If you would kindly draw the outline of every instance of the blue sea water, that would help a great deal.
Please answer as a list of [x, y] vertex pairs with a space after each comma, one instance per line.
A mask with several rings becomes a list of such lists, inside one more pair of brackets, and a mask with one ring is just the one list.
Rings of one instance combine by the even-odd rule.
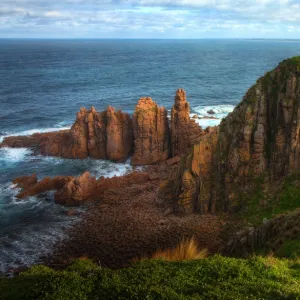
[[[104, 110], [109, 104], [132, 114], [139, 97], [150, 96], [159, 104], [171, 109], [176, 89], [180, 87], [185, 88], [192, 110], [191, 114], [206, 115], [209, 109], [214, 109], [220, 119], [228, 114], [241, 99], [247, 90], [257, 79], [284, 59], [300, 54], [300, 41], [278, 40], [0, 40], [0, 142], [6, 135], [21, 135], [69, 128], [72, 123], [79, 108], [94, 105], [97, 110]], [[5, 272], [11, 268], [24, 264], [29, 265], [39, 261], [41, 256], [50, 252], [55, 242], [65, 237], [65, 230], [77, 219], [64, 216], [62, 207], [55, 205], [51, 199], [31, 197], [20, 202], [15, 197], [17, 190], [12, 187], [11, 180], [16, 177], [36, 172], [39, 177], [58, 175], [77, 175], [88, 169], [95, 176], [110, 176], [123, 174], [131, 170], [130, 164], [114, 164], [109, 162], [89, 159], [83, 160], [70, 160], [48, 157], [32, 156], [29, 149], [6, 149], [0, 149], [0, 272]], [[202, 126], [213, 125], [220, 121], [203, 120], [199, 121]]]

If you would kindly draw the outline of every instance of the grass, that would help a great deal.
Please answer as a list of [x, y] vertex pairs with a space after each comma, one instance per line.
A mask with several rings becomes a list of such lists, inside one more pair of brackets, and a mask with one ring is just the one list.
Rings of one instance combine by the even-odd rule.
[[[198, 246], [194, 238], [193, 238], [185, 240], [184, 238], [174, 249], [159, 250], [152, 254], [150, 258], [153, 259], [159, 259], [167, 261], [182, 261], [202, 259], [206, 257], [207, 257], [208, 253], [207, 249], [205, 249], [199, 250]], [[148, 257], [144, 258], [142, 259], [148, 259], [146, 258]]]
[[300, 257], [300, 236], [298, 239], [292, 240], [288, 240], [284, 241], [282, 245], [277, 249], [276, 250], [275, 254], [279, 257], [286, 257], [294, 259]]
[[254, 257], [247, 259], [226, 258], [221, 256], [213, 257], [192, 261], [170, 262], [159, 260], [148, 260], [142, 261], [129, 268], [113, 270], [98, 267], [88, 260], [75, 261], [72, 265], [64, 270], [56, 271], [44, 266], [36, 266], [18, 276], [11, 279], [5, 278], [0, 279], [0, 298], [4, 300], [33, 299], [54, 300], [115, 299], [233, 299], [300, 299], [300, 261], [273, 258]]
[[281, 188], [279, 192], [274, 192], [266, 197], [266, 194], [260, 184], [256, 186], [253, 193], [240, 195], [243, 200], [243, 205], [244, 209], [237, 216], [241, 218], [246, 222], [256, 225], [262, 224], [263, 219], [270, 219], [275, 216], [284, 213], [295, 210], [295, 209], [300, 207], [300, 176], [296, 174], [290, 176], [285, 179]]

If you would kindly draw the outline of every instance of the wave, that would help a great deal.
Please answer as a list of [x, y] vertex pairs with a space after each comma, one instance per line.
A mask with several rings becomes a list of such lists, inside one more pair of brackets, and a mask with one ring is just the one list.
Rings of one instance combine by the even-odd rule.
[[13, 148], [3, 147], [5, 148], [0, 148], [0, 163], [4, 163], [13, 164], [26, 160], [32, 153], [32, 152], [30, 149], [26, 148]]
[[[222, 105], [204, 106], [198, 106], [191, 109], [196, 112], [200, 117], [211, 116], [213, 116], [221, 119], [225, 117], [234, 110], [235, 106], [227, 104], [228, 105]], [[215, 114], [210, 114], [207, 112], [211, 110], [215, 112]]]
[[9, 273], [10, 269], [22, 266], [29, 266], [40, 261], [42, 256], [50, 254], [55, 244], [63, 239], [67, 238], [66, 229], [71, 227], [74, 223], [80, 220], [80, 216], [70, 217], [64, 213], [65, 209], [59, 205], [57, 205], [52, 201], [43, 200], [36, 197], [30, 197], [21, 201], [15, 197], [19, 190], [15, 186], [10, 183], [0, 184], [0, 226], [1, 230], [0, 235], [0, 273]]
[[[31, 129], [18, 132], [8, 133], [9, 132], [4, 132], [4, 134], [0, 135], [0, 144], [3, 140], [3, 139], [9, 136], [26, 136], [31, 135], [37, 133], [42, 133], [58, 131], [63, 130], [67, 130], [71, 128], [71, 126], [66, 126], [66, 123], [68, 122], [60, 122], [54, 127], [47, 128]], [[64, 127], [63, 125], [64, 123]]]
[[195, 122], [201, 126], [203, 128], [211, 127], [220, 125], [221, 119], [209, 119], [203, 118], [205, 119], [195, 119]]
[[[195, 119], [196, 124], [197, 123], [204, 128], [208, 127], [209, 126], [216, 126], [220, 124], [221, 120], [234, 110], [235, 106], [231, 105], [214, 105], [212, 106], [199, 106], [192, 108], [193, 113], [190, 114], [190, 117], [192, 117], [196, 114], [200, 119]], [[215, 113], [213, 114], [209, 114], [208, 111], [212, 111]], [[206, 118], [207, 117], [214, 117], [214, 119]]]

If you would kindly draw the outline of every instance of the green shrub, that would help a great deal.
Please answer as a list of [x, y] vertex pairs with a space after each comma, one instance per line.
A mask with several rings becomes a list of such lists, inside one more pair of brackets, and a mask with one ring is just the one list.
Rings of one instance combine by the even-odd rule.
[[170, 262], [155, 260], [147, 260], [136, 264], [129, 268], [114, 270], [98, 267], [88, 260], [77, 261], [71, 266], [62, 271], [56, 271], [43, 266], [36, 266], [18, 276], [11, 279], [4, 278], [0, 280], [0, 298], [4, 300], [14, 299], [61, 299], [65, 300], [72, 299], [223, 299], [300, 299], [300, 262], [296, 260], [256, 257], [248, 259], [238, 259], [215, 256], [205, 259], [192, 261]]

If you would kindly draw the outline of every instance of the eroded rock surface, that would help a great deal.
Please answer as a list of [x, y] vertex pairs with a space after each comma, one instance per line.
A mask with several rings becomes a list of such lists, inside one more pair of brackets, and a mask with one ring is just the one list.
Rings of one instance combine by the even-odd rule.
[[77, 114], [76, 120], [70, 130], [66, 130], [48, 133], [40, 133], [29, 136], [14, 136], [5, 138], [0, 147], [28, 147], [33, 149], [37, 153], [50, 156], [56, 156], [66, 158], [70, 158], [83, 159], [89, 157], [97, 159], [107, 159], [119, 162], [125, 161], [131, 153], [133, 144], [132, 123], [130, 116], [126, 113], [119, 111], [116, 112], [110, 105], [107, 110], [103, 112], [97, 112], [93, 106], [90, 111], [82, 107]]
[[130, 186], [134, 184], [143, 184], [150, 180], [149, 174], [146, 172], [133, 172], [123, 176], [108, 178], [101, 177], [97, 180], [95, 177], [91, 176], [89, 172], [85, 172], [80, 177], [65, 176], [47, 177], [37, 182], [35, 175], [21, 177], [14, 180], [18, 187], [23, 189], [16, 197], [20, 199], [31, 196], [35, 196], [52, 190], [57, 191], [54, 195], [54, 199], [56, 203], [67, 206], [77, 206], [83, 204], [88, 201], [93, 201], [102, 200], [105, 194], [108, 190], [113, 191], [125, 186]]
[[166, 109], [164, 107], [160, 107], [150, 98], [141, 98], [137, 104], [133, 118], [134, 147], [134, 153], [132, 159], [132, 165], [148, 165], [163, 161], [168, 159], [170, 154], [170, 142], [169, 129]]
[[182, 89], [178, 89], [176, 93], [175, 99], [175, 103], [172, 109], [171, 116], [171, 150], [172, 156], [180, 155], [187, 153], [191, 149], [192, 145], [199, 141], [199, 138], [203, 135], [203, 131], [193, 118], [190, 118], [190, 106], [186, 99], [186, 92]]
[[96, 159], [106, 159], [118, 162], [123, 162], [133, 153], [132, 162], [133, 165], [145, 165], [154, 164], [188, 152], [193, 144], [198, 142], [199, 138], [205, 133], [190, 117], [190, 108], [187, 102], [184, 90], [179, 89], [175, 98], [175, 104], [172, 110], [171, 123], [171, 136], [167, 114], [167, 110], [163, 107], [159, 107], [151, 98], [147, 97], [141, 98], [137, 105], [132, 120], [129, 114], [117, 111], [110, 105], [105, 112], [97, 112], [93, 106], [90, 110], [81, 108], [77, 115], [76, 120], [70, 130], [65, 130], [54, 132], [34, 134], [30, 136], [13, 136], [5, 138], [0, 147], [12, 147], [16, 148], [23, 147], [31, 148], [35, 154], [39, 154], [74, 159], [83, 159], [89, 157]]
[[[282, 62], [279, 66], [258, 80], [256, 84], [248, 90], [241, 103], [221, 123], [218, 129], [213, 129], [200, 139], [198, 143], [194, 145], [191, 153], [182, 158], [178, 171], [171, 180], [162, 183], [159, 195], [168, 202], [173, 200], [174, 208], [186, 212], [229, 211], [240, 209], [243, 200], [241, 194], [251, 188], [253, 180], [268, 181], [281, 177], [289, 173], [299, 170], [300, 160], [300, 58], [296, 57]], [[173, 112], [182, 111], [182, 115], [178, 115], [177, 119], [183, 122], [187, 119], [188, 108], [184, 100], [184, 93], [180, 90], [177, 94], [177, 107]], [[180, 141], [181, 134], [172, 146], [173, 152], [181, 150]]]

